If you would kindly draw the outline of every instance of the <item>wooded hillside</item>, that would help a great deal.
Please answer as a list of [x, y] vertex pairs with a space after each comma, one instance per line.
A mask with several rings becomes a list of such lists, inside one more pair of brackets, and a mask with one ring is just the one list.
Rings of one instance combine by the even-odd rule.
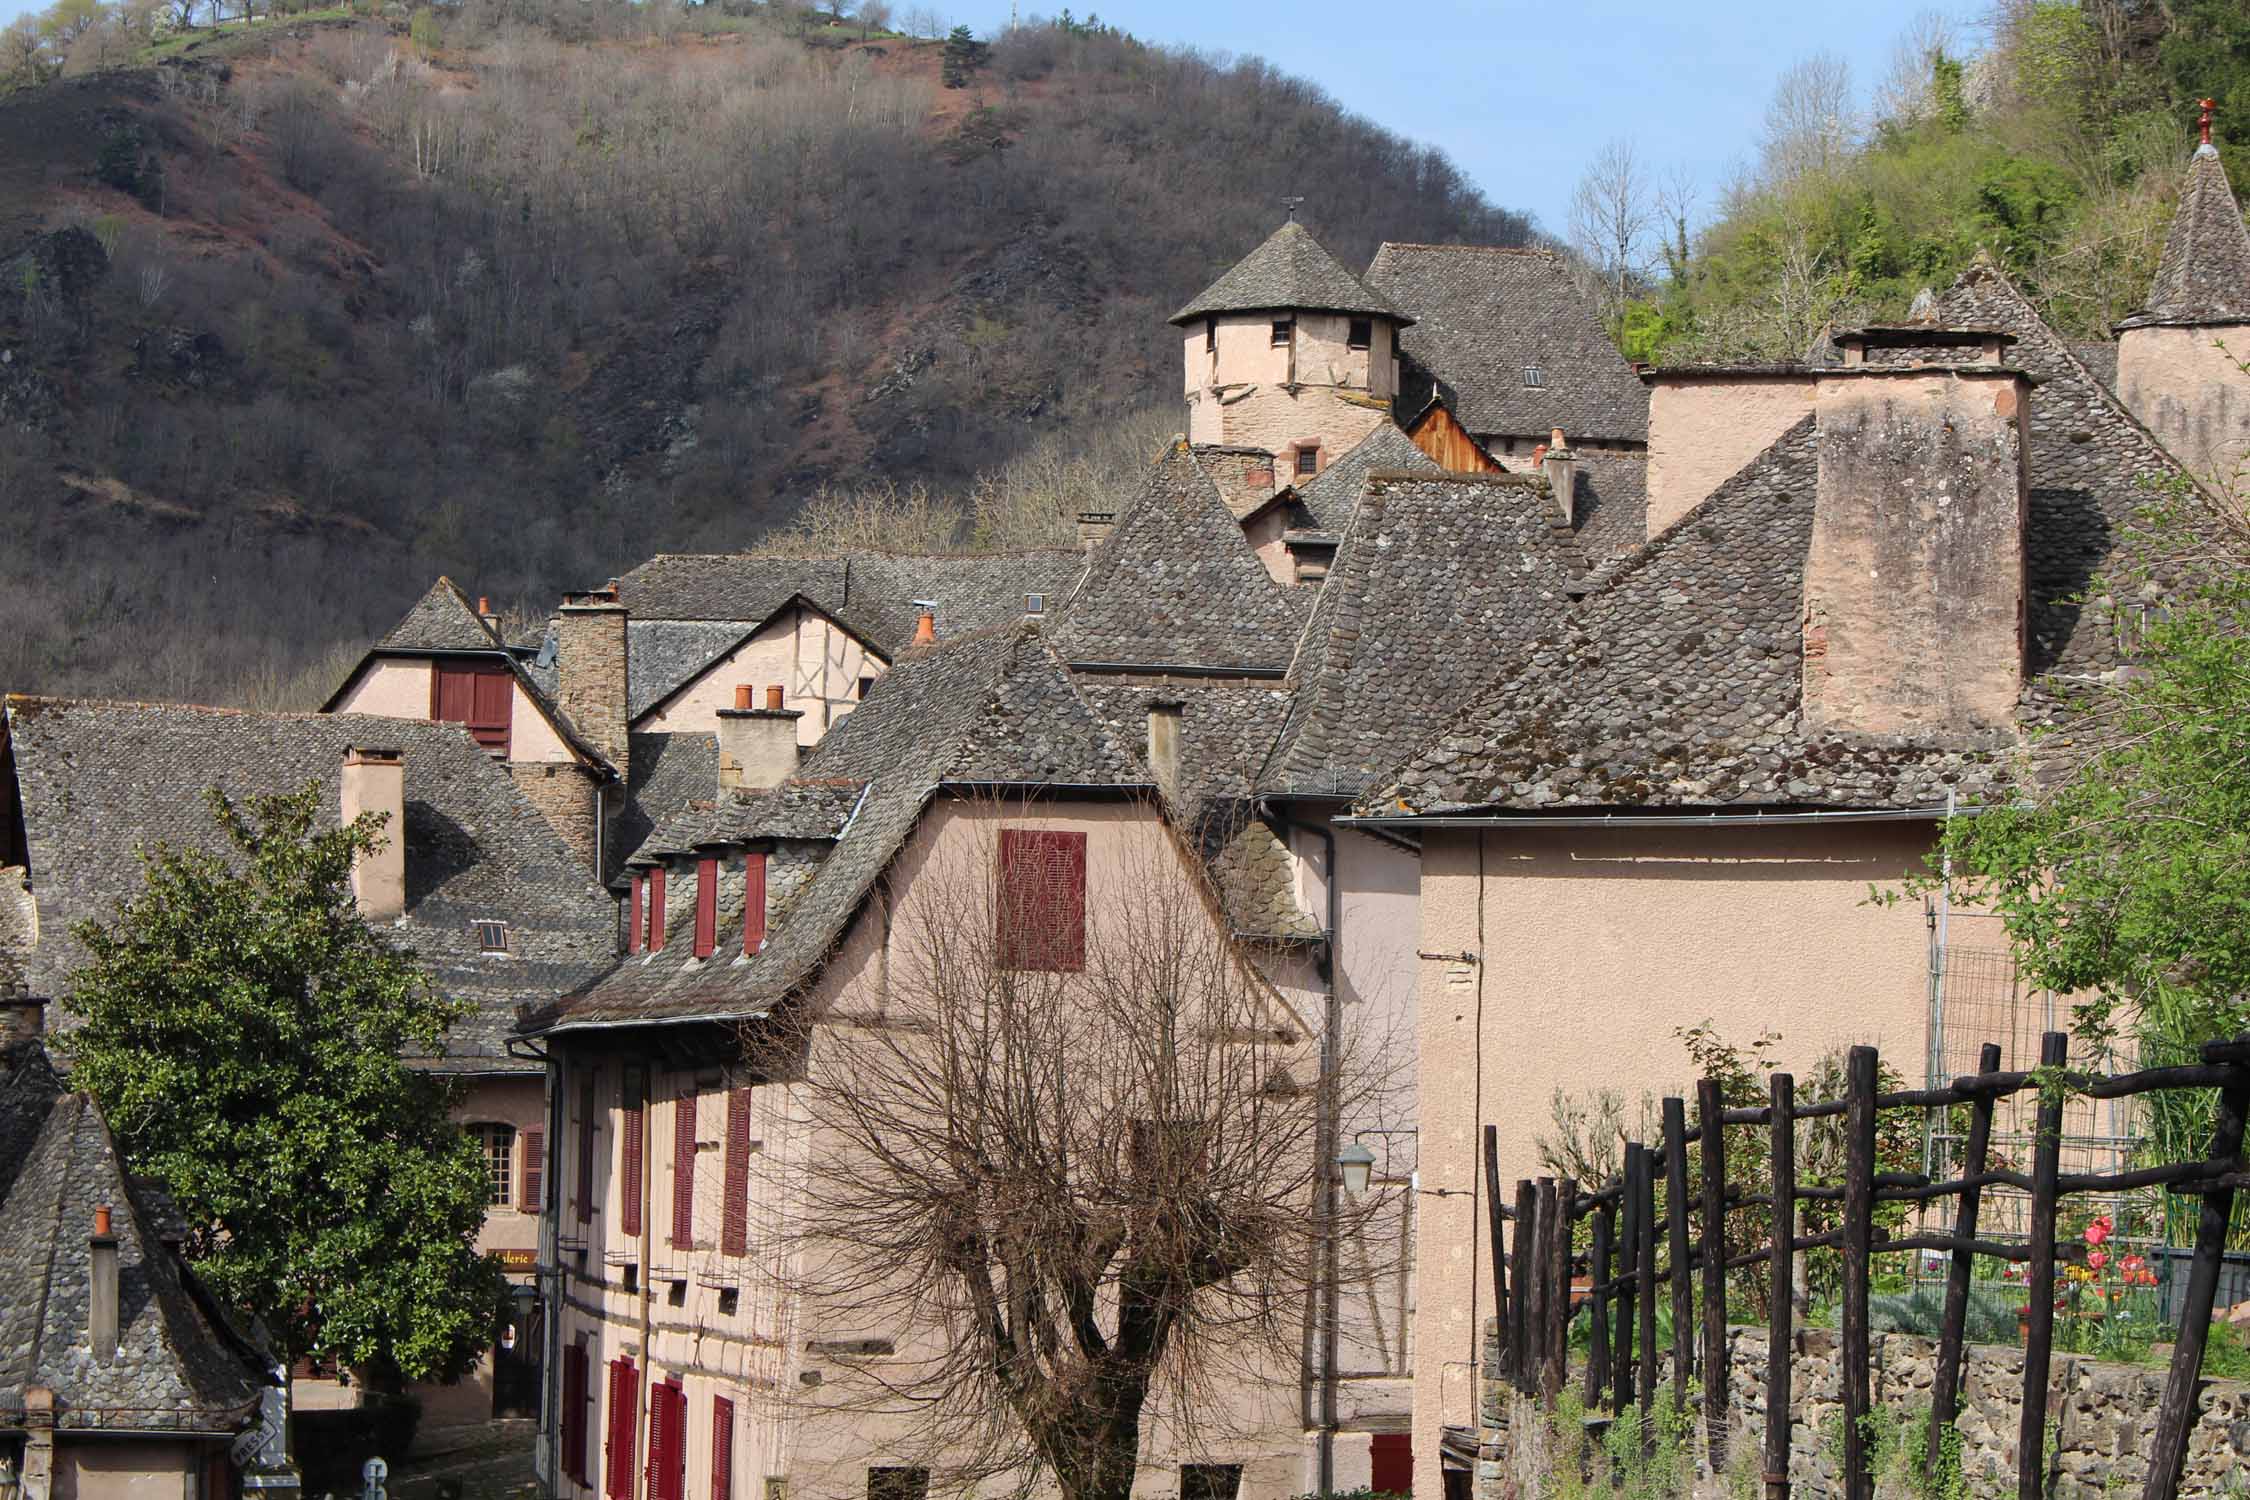
[[1090, 442], [1140, 444], [1171, 429], [1180, 357], [1166, 314], [1274, 227], [1290, 194], [1332, 250], [1356, 265], [1383, 239], [1522, 243], [1527, 221], [1484, 201], [1446, 160], [1344, 113], [1317, 88], [1250, 61], [1222, 64], [1077, 22], [1016, 28], [985, 50], [899, 35], [866, 18], [835, 25], [793, 6], [482, 1], [377, 15], [313, 12], [181, 29], [158, 7], [64, 0], [64, 25], [15, 27], [0, 57], [0, 333], [0, 510], [13, 534], [0, 555], [0, 687], [270, 703], [305, 691], [305, 669], [387, 625], [439, 571], [502, 603], [539, 607], [662, 549], [741, 547], [788, 520], [822, 488], [884, 483], [984, 501], [983, 526], [1018, 534], [1068, 522], [1095, 467], [1068, 461]]

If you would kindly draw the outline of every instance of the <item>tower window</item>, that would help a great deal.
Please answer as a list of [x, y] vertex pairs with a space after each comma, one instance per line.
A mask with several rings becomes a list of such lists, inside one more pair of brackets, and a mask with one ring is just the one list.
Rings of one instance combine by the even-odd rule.
[[1349, 321], [1347, 343], [1349, 348], [1355, 350], [1365, 350], [1371, 348], [1372, 336], [1372, 319], [1356, 318]]
[[1206, 317], [1204, 346], [1207, 353], [1216, 353], [1216, 321], [1215, 317]]
[[1293, 320], [1281, 319], [1271, 322], [1271, 346], [1276, 347], [1286, 347], [1291, 343], [1293, 332]]
[[1318, 447], [1306, 446], [1295, 449], [1294, 459], [1294, 472], [1297, 477], [1306, 478], [1318, 475]]
[[1538, 365], [1529, 365], [1523, 368], [1522, 383], [1525, 388], [1541, 388], [1544, 384], [1543, 370]]

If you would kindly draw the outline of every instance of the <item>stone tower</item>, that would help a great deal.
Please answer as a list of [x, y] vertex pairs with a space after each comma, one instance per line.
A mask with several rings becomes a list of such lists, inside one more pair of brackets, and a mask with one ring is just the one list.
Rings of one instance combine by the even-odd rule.
[[1395, 332], [1412, 321], [1328, 254], [1302, 226], [1291, 220], [1169, 319], [1182, 329], [1189, 440], [1199, 448], [1236, 449], [1256, 468], [1271, 469], [1266, 482], [1274, 488], [1307, 480], [1389, 418], [1399, 383]]
[[2119, 323], [2117, 393], [2126, 405], [2192, 473], [2225, 487], [2250, 482], [2250, 376], [2239, 365], [2250, 360], [2250, 236], [2210, 136], [2209, 101], [2204, 101], [2203, 130], [2145, 307]]

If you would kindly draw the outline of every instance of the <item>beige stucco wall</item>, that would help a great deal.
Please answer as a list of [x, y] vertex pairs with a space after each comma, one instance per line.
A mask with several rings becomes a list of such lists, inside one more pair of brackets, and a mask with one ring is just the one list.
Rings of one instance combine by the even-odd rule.
[[[880, 1387], [817, 1348], [831, 1339], [892, 1338], [901, 1362], [936, 1334], [878, 1306], [842, 1307], [783, 1294], [803, 1262], [781, 1234], [792, 1165], [826, 1146], [812, 1138], [791, 1085], [754, 1085], [751, 1254], [726, 1257], [715, 1244], [723, 1213], [725, 1089], [745, 1079], [714, 1054], [708, 1063], [637, 1061], [615, 1044], [558, 1040], [567, 1068], [560, 1086], [565, 1116], [556, 1160], [565, 1246], [561, 1342], [590, 1341], [589, 1481], [600, 1487], [606, 1362], [633, 1349], [644, 1382], [637, 1484], [645, 1486], [645, 1383], [678, 1375], [689, 1402], [688, 1492], [708, 1494], [713, 1396], [736, 1402], [735, 1495], [760, 1495], [765, 1476], [786, 1477], [791, 1500], [861, 1500], [869, 1465], [917, 1461], [904, 1421], [845, 1408]], [[991, 825], [1082, 831], [1088, 835], [1089, 945], [1104, 911], [1120, 909], [1126, 889], [1180, 858], [1148, 809], [1115, 804], [1055, 802], [1033, 808], [943, 803], [932, 810], [893, 868], [894, 909], [870, 911], [853, 924], [823, 972], [810, 1003], [844, 1024], [911, 1001], [886, 989], [886, 978], [902, 963], [896, 934], [912, 930], [919, 892], [943, 888], [949, 869], [973, 870], [990, 857]], [[1151, 1413], [1137, 1494], [1176, 1495], [1181, 1460], [1243, 1463], [1245, 1500], [1274, 1500], [1306, 1490], [1309, 1443], [1298, 1414], [1299, 1382], [1293, 1359], [1282, 1370], [1254, 1361], [1228, 1383], [1219, 1409], [1202, 1412], [1203, 1445], [1186, 1452], [1168, 1442], [1162, 1414]], [[632, 1240], [620, 1234], [618, 1080], [627, 1066], [647, 1066], [643, 1233]], [[597, 1067], [599, 1213], [584, 1257], [566, 1247], [582, 1231], [575, 1218], [578, 1086], [569, 1070]], [[697, 1095], [693, 1244], [670, 1245], [677, 1098]], [[814, 1034], [815, 1067], [823, 1050], [854, 1034], [850, 1025]], [[673, 876], [673, 921], [685, 920], [678, 893], [693, 881]], [[558, 1491], [569, 1498], [592, 1492], [565, 1480]], [[1340, 1450], [1365, 1460], [1364, 1437]], [[626, 1290], [627, 1267], [637, 1268], [638, 1289]], [[731, 1289], [738, 1305], [722, 1312], [721, 1295]], [[1307, 1020], [1282, 1001], [1281, 1019]], [[996, 1480], [981, 1488], [997, 1496], [1009, 1486]]]
[[1300, 313], [1292, 348], [1271, 344], [1271, 324], [1279, 314], [1232, 315], [1218, 319], [1215, 353], [1205, 351], [1205, 330], [1199, 322], [1184, 331], [1184, 367], [1191, 442], [1255, 447], [1282, 456], [1301, 443], [1318, 443], [1323, 467], [1347, 451], [1386, 417], [1398, 384], [1390, 324], [1374, 319], [1369, 350], [1348, 349], [1348, 319], [1332, 313]]
[[1478, 1141], [1482, 1124], [1498, 1126], [1503, 1193], [1539, 1171], [1537, 1137], [1551, 1133], [1551, 1102], [1557, 1087], [1574, 1096], [1615, 1089], [1634, 1115], [1639, 1097], [1688, 1087], [1693, 1072], [1674, 1029], [1708, 1020], [1737, 1045], [1778, 1031], [1780, 1065], [1801, 1071], [1837, 1047], [1875, 1043], [1911, 1078], [1924, 1055], [1930, 937], [1919, 902], [1885, 909], [1866, 904], [1868, 889], [1917, 869], [1933, 830], [1924, 823], [1758, 828], [1430, 831], [1422, 858], [1420, 950], [1477, 957], [1418, 961], [1421, 1183], [1415, 1351], [1415, 1460], [1435, 1468], [1441, 1425], [1473, 1423], [1477, 1321], [1492, 1312]]
[[[378, 658], [366, 663], [336, 702], [335, 711], [429, 722], [432, 703], [432, 661], [427, 658]], [[510, 761], [544, 763], [575, 761], [575, 756], [519, 681], [513, 684], [509, 757]]]
[[2127, 329], [2119, 338], [2117, 391], [2126, 406], [2192, 473], [2230, 490], [2240, 489], [2244, 461], [2250, 458], [2250, 379], [2236, 362], [2250, 359], [2250, 325], [2191, 327], [2146, 326]]
[[793, 609], [768, 621], [731, 652], [633, 724], [636, 733], [717, 732], [719, 710], [733, 708], [737, 684], [753, 685], [754, 706], [764, 708], [767, 685], [785, 686], [785, 707], [803, 712], [796, 729], [800, 746], [816, 745], [828, 728], [856, 707], [860, 677], [878, 678], [888, 667], [884, 660], [822, 614]]
[[196, 1500], [203, 1451], [191, 1443], [121, 1438], [91, 1439], [64, 1436], [58, 1440], [53, 1485], [54, 1500]]
[[1813, 408], [1814, 384], [1810, 373], [1764, 376], [1723, 376], [1660, 372], [1651, 383], [1647, 481], [1647, 533], [1651, 538], [1667, 528], [1755, 457]]

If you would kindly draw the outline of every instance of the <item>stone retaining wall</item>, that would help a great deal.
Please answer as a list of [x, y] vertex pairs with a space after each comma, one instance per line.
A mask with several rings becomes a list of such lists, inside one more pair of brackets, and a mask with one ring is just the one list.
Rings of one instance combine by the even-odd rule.
[[[2060, 1432], [2048, 1455], [2052, 1495], [2064, 1500], [2138, 1493], [2166, 1375], [2165, 1365], [2120, 1365], [2058, 1353], [2053, 1360], [2050, 1417]], [[1965, 1363], [1961, 1431], [1963, 1468], [1972, 1494], [2013, 1493], [2023, 1357], [2014, 1347], [1973, 1346]], [[1816, 1328], [1799, 1332], [1792, 1379], [1792, 1475], [1797, 1500], [1841, 1494], [1834, 1433], [1841, 1421], [1840, 1361], [1836, 1331]], [[2250, 1497], [2250, 1389], [2237, 1380], [2207, 1380], [2180, 1495]], [[1874, 1335], [1871, 1392], [1876, 1404], [1910, 1412], [1928, 1405], [1938, 1346], [1932, 1339], [1890, 1332]], [[1739, 1326], [1728, 1331], [1732, 1382], [1730, 1403], [1737, 1443], [1762, 1443], [1767, 1332]], [[1504, 1381], [1484, 1381], [1477, 1500], [1504, 1500], [1523, 1491], [1510, 1477], [1509, 1407], [1514, 1394]], [[1486, 1369], [1497, 1369], [1493, 1322], [1486, 1323]], [[1658, 1401], [1670, 1401], [1669, 1384], [1660, 1359]]]

